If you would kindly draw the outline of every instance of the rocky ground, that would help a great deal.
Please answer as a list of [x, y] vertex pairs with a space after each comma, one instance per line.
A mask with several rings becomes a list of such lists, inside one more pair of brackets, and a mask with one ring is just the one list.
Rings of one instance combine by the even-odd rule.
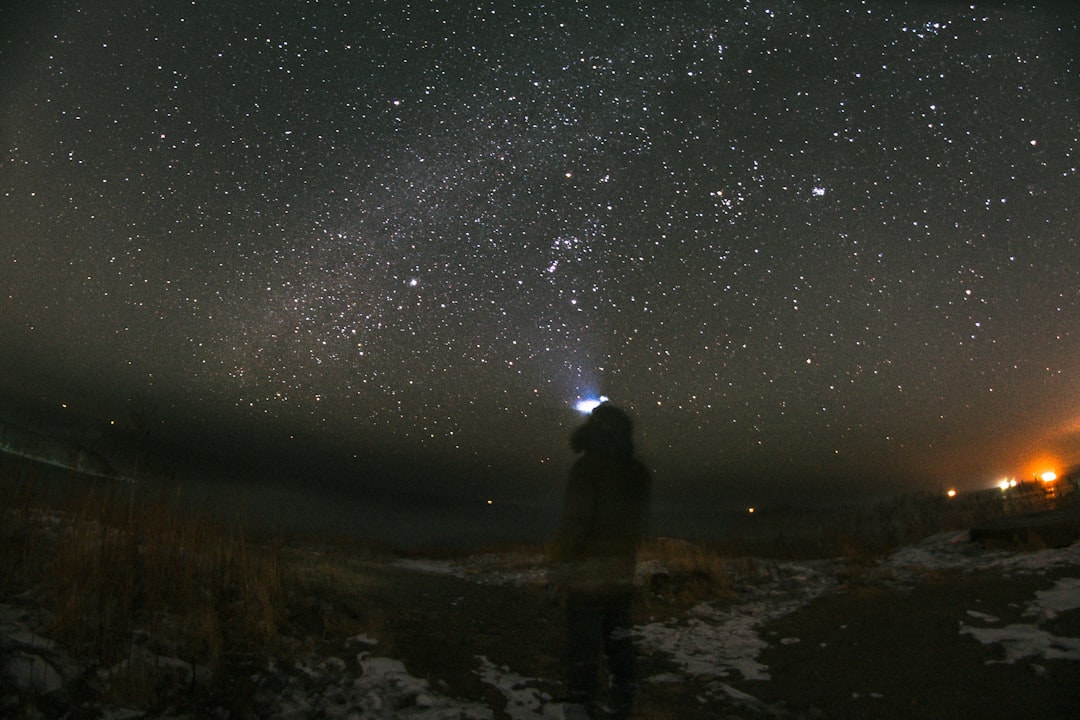
[[[792, 562], [745, 559], [732, 563], [723, 587], [702, 603], [704, 577], [666, 575], [655, 563], [642, 565], [642, 596], [636, 626], [642, 683], [636, 718], [1076, 718], [1080, 712], [1080, 544], [1055, 550], [989, 549], [967, 540], [965, 532], [933, 537], [881, 560]], [[279, 654], [273, 658], [229, 657], [218, 674], [170, 654], [147, 637], [133, 636], [128, 659], [107, 666], [74, 654], [49, 639], [49, 617], [32, 591], [5, 598], [0, 606], [0, 716], [18, 718], [306, 718], [535, 719], [561, 717], [560, 653], [563, 642], [560, 604], [546, 591], [539, 557], [492, 555], [455, 560], [376, 560], [306, 552], [304, 593], [291, 601]]]

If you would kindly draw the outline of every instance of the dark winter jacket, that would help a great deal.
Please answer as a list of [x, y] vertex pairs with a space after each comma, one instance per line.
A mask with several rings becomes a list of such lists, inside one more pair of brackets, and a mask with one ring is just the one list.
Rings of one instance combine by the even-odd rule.
[[587, 451], [575, 462], [570, 470], [561, 519], [552, 550], [554, 579], [569, 590], [600, 591], [631, 586], [634, 578], [636, 550], [645, 534], [652, 479], [647, 468], [628, 454]]

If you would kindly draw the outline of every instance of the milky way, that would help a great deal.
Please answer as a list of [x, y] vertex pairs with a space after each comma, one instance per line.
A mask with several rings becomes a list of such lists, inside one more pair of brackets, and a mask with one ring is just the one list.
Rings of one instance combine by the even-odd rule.
[[865, 486], [979, 484], [1024, 468], [1034, 454], [1080, 462], [1080, 199], [1080, 23], [1069, 3], [1027, 7], [942, 2], [744, 3], [471, 3], [45, 3], [5, 12], [0, 95], [3, 387], [123, 423], [200, 427], [217, 438], [257, 435], [283, 445], [319, 442], [349, 457], [384, 448], [561, 475], [576, 401], [602, 392], [635, 413], [644, 454], [669, 490], [749, 480], [854, 478]]

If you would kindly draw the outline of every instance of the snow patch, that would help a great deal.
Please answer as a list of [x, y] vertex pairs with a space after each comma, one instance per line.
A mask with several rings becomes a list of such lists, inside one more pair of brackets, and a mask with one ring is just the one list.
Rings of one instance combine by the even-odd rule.
[[836, 585], [836, 571], [831, 563], [805, 563], [783, 562], [766, 568], [761, 582], [746, 589], [747, 599], [722, 609], [708, 602], [695, 606], [686, 621], [656, 622], [634, 628], [635, 634], [645, 646], [666, 654], [681, 670], [694, 677], [730, 677], [733, 671], [746, 680], [766, 680], [770, 678], [768, 668], [757, 659], [768, 644], [757, 634], [757, 629], [771, 621], [784, 617], [823, 594]]
[[1021, 659], [1032, 658], [1080, 660], [1080, 639], [1056, 636], [1033, 625], [1011, 624], [1002, 628], [978, 628], [962, 625], [960, 632], [964, 635], [970, 635], [984, 644], [1001, 644], [1005, 650], [1005, 658], [1001, 660], [988, 660], [987, 664], [1003, 663], [1012, 664]]
[[988, 550], [970, 540], [968, 531], [958, 532], [954, 531], [934, 535], [917, 544], [900, 549], [882, 562], [881, 566], [902, 575], [906, 570], [952, 570], [972, 572], [998, 568], [1007, 574], [1011, 572], [1034, 572], [1057, 567], [1080, 565], [1080, 542], [1064, 548], [1055, 548], [1026, 552], [1006, 550]]
[[1025, 612], [1025, 616], [1035, 616], [1042, 620], [1052, 620], [1062, 613], [1080, 608], [1080, 578], [1062, 578], [1056, 582], [1055, 586], [1048, 590], [1036, 592], [1036, 600], [1028, 606]]
[[476, 672], [484, 682], [497, 688], [506, 700], [506, 704], [503, 710], [512, 720], [543, 720], [547, 718], [561, 717], [561, 708], [547, 707], [552, 697], [535, 686], [543, 683], [541, 679], [524, 677], [515, 673], [507, 666], [497, 666], [484, 656], [478, 656], [481, 666]]
[[[1023, 616], [1036, 618], [1035, 624], [1010, 624], [1001, 628], [977, 628], [961, 623], [960, 634], [973, 637], [985, 645], [1001, 644], [1006, 652], [1003, 660], [991, 660], [986, 662], [1013, 664], [1019, 660], [1029, 658], [1052, 660], [1080, 660], [1080, 639], [1055, 635], [1039, 626], [1042, 622], [1054, 619], [1061, 613], [1080, 608], [1080, 578], [1064, 578], [1057, 581], [1052, 589], [1036, 592], [1036, 597], [1026, 605]], [[969, 615], [980, 616], [969, 611]]]

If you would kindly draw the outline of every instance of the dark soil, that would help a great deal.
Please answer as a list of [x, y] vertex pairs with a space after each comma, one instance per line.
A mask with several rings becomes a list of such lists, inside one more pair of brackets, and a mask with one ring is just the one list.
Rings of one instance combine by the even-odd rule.
[[[771, 669], [772, 681], [744, 684], [742, 688], [764, 700], [782, 701], [794, 718], [910, 718], [1006, 720], [1080, 717], [1080, 661], [1025, 658], [1011, 664], [997, 663], [1006, 656], [1000, 644], [984, 645], [973, 637], [959, 634], [960, 626], [987, 627], [985, 622], [969, 614], [969, 610], [1000, 618], [994, 627], [1034, 621], [1021, 615], [1026, 604], [1060, 577], [1078, 577], [1078, 568], [1044, 574], [1004, 577], [998, 572], [935, 574], [910, 590], [865, 587], [832, 594], [762, 629], [771, 646], [760, 658]], [[1080, 637], [1080, 611], [1070, 611], [1043, 627], [1060, 636]], [[798, 643], [783, 644], [784, 638], [798, 638]]]
[[[494, 687], [484, 683], [477, 673], [481, 655], [497, 666], [506, 665], [519, 675], [531, 678], [553, 678], [546, 691], [555, 697], [559, 691], [560, 651], [562, 644], [562, 615], [541, 587], [483, 586], [457, 577], [412, 571], [379, 562], [351, 564], [350, 582], [343, 584], [341, 578], [316, 588], [319, 610], [295, 621], [305, 626], [319, 652], [354, 661], [358, 648], [343, 641], [359, 632], [379, 641], [369, 652], [403, 661], [410, 674], [430, 680], [437, 691], [450, 696], [484, 701], [493, 707], [502, 707], [506, 702]], [[304, 627], [293, 626], [293, 634], [303, 633]]]
[[[1043, 574], [1004, 576], [998, 572], [929, 574], [917, 586], [905, 589], [880, 585], [847, 586], [760, 630], [770, 647], [759, 658], [770, 668], [770, 681], [723, 680], [729, 685], [762, 701], [757, 707], [719, 697], [711, 678], [676, 684], [644, 684], [636, 716], [647, 720], [772, 717], [799, 718], [1072, 719], [1080, 717], [1080, 661], [1028, 658], [1012, 664], [994, 663], [1005, 656], [1001, 645], [985, 645], [960, 631], [961, 623], [979, 628], [987, 625], [968, 610], [1000, 618], [996, 626], [1033, 621], [1021, 615], [1026, 604], [1060, 577], [1080, 577], [1080, 567]], [[448, 695], [485, 701], [492, 708], [502, 708], [506, 700], [476, 675], [480, 655], [525, 677], [550, 679], [543, 689], [554, 697], [561, 695], [562, 611], [539, 586], [519, 587], [484, 586], [458, 578], [418, 573], [376, 563], [357, 567], [356, 583], [320, 599], [334, 608], [326, 617], [338, 617], [319, 650], [330, 652], [346, 631], [342, 618], [380, 641], [373, 653], [403, 660], [410, 673], [431, 680], [435, 688]], [[1057, 635], [1080, 638], [1080, 611], [1071, 611], [1042, 626]], [[664, 657], [645, 653], [639, 660], [643, 678], [672, 669]], [[643, 623], [664, 601], [654, 597], [639, 609]]]
[[[307, 634], [310, 645], [319, 652], [352, 661], [358, 649], [345, 640], [360, 632], [379, 640], [371, 652], [403, 661], [410, 674], [428, 679], [436, 690], [449, 696], [482, 701], [496, 710], [496, 718], [508, 717], [499, 711], [507, 703], [496, 688], [483, 682], [477, 672], [482, 657], [530, 680], [529, 684], [557, 699], [566, 695], [562, 680], [565, 610], [558, 597], [550, 595], [543, 586], [488, 586], [455, 577], [406, 570], [379, 562], [349, 564], [354, 572], [349, 583], [343, 584], [340, 578], [316, 589], [318, 610], [294, 619], [293, 635]], [[645, 686], [641, 689], [639, 717], [655, 720], [707, 717], [692, 686]], [[635, 609], [640, 623], [648, 622], [652, 613], [682, 612], [687, 604], [679, 599], [652, 597]], [[673, 669], [664, 658], [644, 654], [638, 661], [642, 678]]]

